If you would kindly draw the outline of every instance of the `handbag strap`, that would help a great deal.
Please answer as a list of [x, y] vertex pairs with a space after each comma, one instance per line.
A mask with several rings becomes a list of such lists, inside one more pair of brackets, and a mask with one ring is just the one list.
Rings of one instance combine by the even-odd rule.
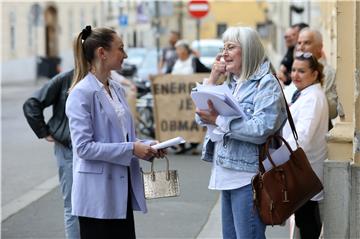
[[[166, 170], [168, 173], [169, 169], [169, 160], [165, 154], [165, 157], [164, 157], [166, 161]], [[151, 163], [151, 173], [155, 172], [154, 171], [154, 162], [156, 158], [154, 158]]]
[[289, 108], [284, 92], [281, 84], [275, 73], [273, 73], [273, 75], [276, 79], [280, 87], [286, 106], [286, 109], [289, 123], [295, 140], [297, 147], [299, 147], [298, 140], [298, 136], [295, 125], [293, 120], [292, 115]]
[[[280, 87], [284, 101], [285, 101], [286, 108], [289, 124], [291, 128], [297, 147], [299, 147], [298, 140], [298, 136], [294, 122], [287, 101], [281, 84], [279, 80], [274, 72], [272, 72], [272, 74], [275, 78]], [[271, 137], [275, 135], [270, 135], [272, 136], [269, 136], [265, 144], [263, 144], [261, 148], [260, 146], [259, 159], [259, 166], [260, 172], [265, 172], [265, 169], [262, 163], [262, 160], [266, 158], [264, 157], [267, 156], [273, 166], [274, 167], [276, 167], [274, 163], [269, 155], [270, 155], [268, 151], [268, 141], [272, 139], [273, 138], [278, 138], [279, 140], [279, 137]], [[280, 136], [281, 141], [286, 143], [288, 150], [290, 146], [288, 144], [285, 139], [284, 139]]]

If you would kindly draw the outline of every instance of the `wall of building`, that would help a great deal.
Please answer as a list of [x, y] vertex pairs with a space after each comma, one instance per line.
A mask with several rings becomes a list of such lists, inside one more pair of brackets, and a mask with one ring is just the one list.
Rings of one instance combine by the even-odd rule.
[[256, 28], [256, 24], [265, 20], [264, 10], [267, 4], [262, 1], [210, 1], [210, 11], [207, 17], [206, 16], [202, 22], [201, 35], [202, 38], [216, 38], [222, 36], [217, 34], [217, 28], [218, 24], [225, 24], [228, 26], [241, 25]]
[[[38, 57], [46, 57], [46, 32], [45, 11], [50, 7], [55, 8], [57, 18], [55, 42], [56, 55], [62, 59], [61, 65], [61, 69], [65, 70], [73, 67], [72, 44], [72, 40], [82, 29], [86, 25], [100, 25], [104, 23], [102, 13], [101, 0], [96, 0], [91, 2], [83, 1], [68, 2], [30, 1], [21, 2], [17, 1], [6, 1], [2, 2], [1, 12], [2, 16], [1, 29], [2, 33], [1, 56], [1, 61], [2, 72], [1, 79], [2, 83], [8, 83], [22, 81], [35, 81], [37, 77], [36, 69]], [[37, 3], [38, 14], [35, 14], [34, 7]], [[38, 16], [36, 21], [34, 16]]]

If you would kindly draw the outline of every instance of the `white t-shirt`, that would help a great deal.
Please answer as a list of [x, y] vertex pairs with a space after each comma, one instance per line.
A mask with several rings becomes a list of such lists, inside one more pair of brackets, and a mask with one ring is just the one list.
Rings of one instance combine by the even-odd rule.
[[[324, 161], [327, 157], [327, 150], [326, 135], [328, 131], [328, 103], [324, 91], [319, 83], [310, 86], [301, 91], [299, 98], [290, 106], [290, 109], [298, 135], [298, 143], [303, 149], [314, 171], [321, 181], [323, 181], [323, 165]], [[296, 144], [288, 120], [283, 129], [283, 136], [294, 150], [296, 149]], [[314, 201], [318, 201], [323, 199], [323, 191], [310, 199]]]
[[[208, 188], [214, 190], [231, 190], [243, 187], [250, 184], [253, 177], [257, 173], [239, 171], [237, 170], [225, 168], [217, 165], [216, 160], [213, 160], [212, 170], [211, 171], [211, 175]], [[222, 131], [226, 128], [226, 124], [222, 116], [219, 115], [216, 120], [217, 130]], [[233, 83], [234, 91], [233, 95], [236, 99], [239, 94], [239, 90], [241, 86], [244, 81], [239, 81], [239, 79], [234, 76], [234, 80], [237, 81], [236, 88]], [[222, 140], [215, 142], [214, 156], [215, 154], [216, 156], [218, 148], [223, 142]]]
[[193, 56], [190, 55], [187, 59], [183, 61], [178, 58], [176, 61], [172, 71], [171, 74], [181, 74], [186, 75], [193, 74], [194, 72], [193, 65], [192, 67], [192, 62]]

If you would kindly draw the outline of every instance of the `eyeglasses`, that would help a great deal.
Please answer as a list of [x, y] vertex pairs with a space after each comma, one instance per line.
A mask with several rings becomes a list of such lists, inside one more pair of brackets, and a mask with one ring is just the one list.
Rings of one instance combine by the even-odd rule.
[[319, 64], [317, 60], [313, 55], [313, 54], [309, 52], [305, 52], [297, 51], [299, 52], [295, 52], [295, 56], [294, 59], [303, 60], [308, 60], [312, 69], [314, 67], [317, 68], [318, 64]]
[[295, 53], [295, 57], [302, 57], [307, 59], [312, 58], [313, 58], [313, 57], [312, 53], [308, 52], [303, 52], [299, 51]]
[[220, 53], [227, 52], [231, 52], [236, 48], [241, 46], [239, 45], [230, 45], [226, 46], [222, 47], [224, 48], [219, 48]]

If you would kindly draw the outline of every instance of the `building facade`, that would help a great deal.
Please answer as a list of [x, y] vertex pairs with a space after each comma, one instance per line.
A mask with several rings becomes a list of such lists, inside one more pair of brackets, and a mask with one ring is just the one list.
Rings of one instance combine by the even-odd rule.
[[[162, 48], [168, 44], [168, 33], [172, 30], [179, 31], [184, 39], [191, 41], [195, 40], [197, 36], [196, 26], [198, 22], [188, 14], [188, 1], [170, 1], [102, 0], [87, 1], [83, 0], [73, 1], [27, 1], [23, 2], [6, 0], [1, 3], [2, 24], [1, 22], [2, 35], [1, 39], [2, 43], [2, 82], [33, 81], [43, 76], [50, 77], [60, 70], [66, 70], [73, 67], [72, 41], [85, 25], [113, 27], [123, 37], [126, 47]], [[200, 20], [200, 38], [221, 38], [221, 35], [228, 26], [239, 24], [254, 26], [265, 19], [264, 9], [266, 4], [262, 1], [209, 1], [210, 9], [208, 14]]]
[[1, 51], [2, 83], [6, 83], [20, 81], [33, 81], [42, 76], [51, 75], [55, 74], [57, 71], [70, 69], [73, 65], [72, 45], [74, 37], [81, 31], [83, 27], [89, 24], [95, 27], [103, 24], [105, 21], [102, 11], [103, 4], [99, 1], [77, 1], [73, 2], [67, 1], [58, 1], [54, 2], [44, 1], [27, 1], [23, 2], [13, 1], [5, 1], [1, 3], [1, 9], [2, 21], [1, 25], [2, 37]]

